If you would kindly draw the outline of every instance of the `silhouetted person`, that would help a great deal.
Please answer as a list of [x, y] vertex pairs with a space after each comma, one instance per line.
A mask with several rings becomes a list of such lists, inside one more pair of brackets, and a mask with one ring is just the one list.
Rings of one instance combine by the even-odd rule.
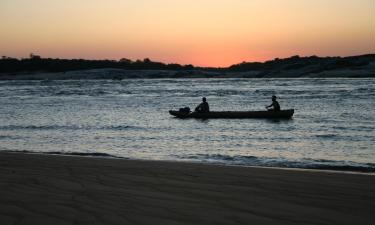
[[205, 97], [202, 98], [202, 103], [199, 104], [195, 109], [195, 111], [201, 113], [205, 113], [209, 112], [209, 104], [207, 102]]
[[[268, 106], [265, 107], [270, 110], [271, 111], [276, 111], [274, 112], [280, 111], [280, 106], [278, 102], [276, 100], [276, 96], [272, 96], [272, 104]], [[272, 107], [272, 109], [269, 109], [270, 108]]]

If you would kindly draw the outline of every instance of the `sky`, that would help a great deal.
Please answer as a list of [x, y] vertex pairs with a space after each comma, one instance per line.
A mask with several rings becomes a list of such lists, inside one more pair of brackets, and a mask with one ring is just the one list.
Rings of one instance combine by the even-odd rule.
[[21, 58], [29, 57], [30, 52], [44, 57], [59, 58], [113, 59], [126, 58], [134, 60], [147, 58], [168, 63], [193, 64], [199, 66], [210, 66], [223, 67], [245, 61], [263, 61], [275, 58], [282, 58], [294, 55], [343, 56], [375, 53], [375, 0], [0, 0], [0, 55]]

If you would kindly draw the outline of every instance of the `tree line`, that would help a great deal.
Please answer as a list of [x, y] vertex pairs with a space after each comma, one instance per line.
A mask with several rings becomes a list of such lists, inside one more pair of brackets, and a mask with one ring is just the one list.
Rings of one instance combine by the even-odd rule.
[[148, 58], [141, 60], [132, 61], [132, 60], [124, 58], [119, 60], [97, 60], [75, 59], [44, 58], [38, 55], [30, 54], [30, 58], [24, 58], [20, 59], [3, 56], [0, 60], [0, 72], [21, 72], [26, 71], [31, 72], [36, 71], [57, 72], [61, 72], [77, 70], [97, 69], [106, 68], [114, 68], [130, 70], [189, 70], [194, 69], [193, 65], [168, 64], [157, 62], [152, 61]]
[[30, 54], [30, 58], [24, 58], [20, 59], [3, 56], [0, 60], [0, 73], [9, 72], [34, 72], [38, 71], [51, 72], [61, 72], [77, 70], [99, 69], [106, 68], [113, 68], [130, 70], [199, 70], [229, 72], [262, 71], [279, 71], [296, 70], [306, 68], [310, 68], [311, 72], [316, 72], [341, 68], [345, 68], [354, 69], [359, 67], [368, 65], [370, 63], [375, 62], [375, 54], [370, 54], [358, 56], [342, 57], [324, 57], [312, 56], [306, 57], [294, 56], [282, 59], [277, 58], [264, 62], [244, 62], [224, 68], [220, 68], [208, 67], [204, 68], [191, 65], [181, 65], [176, 63], [168, 64], [153, 61], [148, 58], [141, 60], [132, 60], [124, 58], [117, 60], [97, 60], [75, 59], [43, 58], [41, 56]]

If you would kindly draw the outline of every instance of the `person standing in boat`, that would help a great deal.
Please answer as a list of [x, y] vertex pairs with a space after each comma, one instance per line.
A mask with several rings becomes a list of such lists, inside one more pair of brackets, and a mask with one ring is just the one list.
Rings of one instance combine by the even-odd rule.
[[[266, 107], [268, 110], [277, 112], [280, 111], [280, 106], [277, 100], [275, 99], [277, 98], [274, 94], [272, 97], [272, 104], [268, 106], [266, 106]], [[268, 109], [271, 108], [272, 107], [272, 109]]]
[[196, 112], [201, 113], [205, 113], [209, 112], [209, 104], [207, 102], [205, 97], [202, 98], [202, 103], [199, 104], [195, 109]]

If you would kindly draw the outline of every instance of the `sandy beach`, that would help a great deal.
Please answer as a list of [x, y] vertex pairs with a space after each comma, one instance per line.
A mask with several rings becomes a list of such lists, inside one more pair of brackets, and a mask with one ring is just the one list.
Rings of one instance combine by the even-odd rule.
[[320, 171], [253, 168], [156, 161], [145, 161], [81, 157], [12, 153], [0, 153], [0, 225], [15, 224], [19, 225], [28, 224], [375, 224], [375, 176], [367, 174], [354, 174]]

